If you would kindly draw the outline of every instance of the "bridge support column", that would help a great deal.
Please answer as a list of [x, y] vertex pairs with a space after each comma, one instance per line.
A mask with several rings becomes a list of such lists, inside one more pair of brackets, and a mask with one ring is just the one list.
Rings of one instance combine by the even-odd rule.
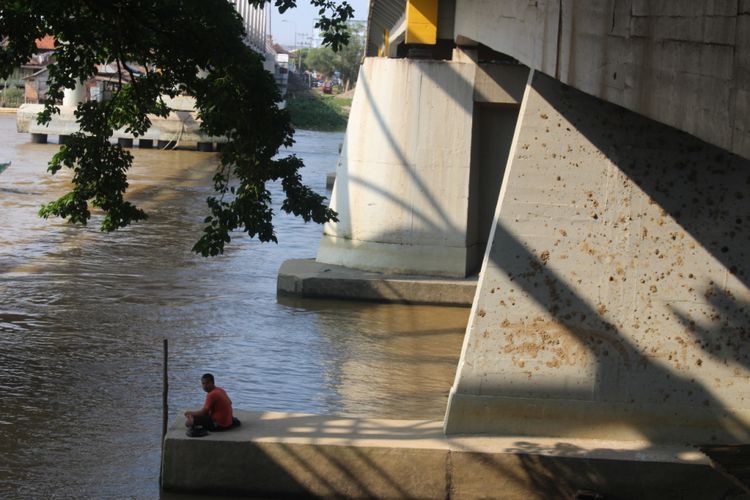
[[353, 126], [348, 129], [330, 205], [339, 213], [339, 222], [326, 224], [317, 257], [319, 262], [369, 270], [403, 273], [464, 277], [475, 258], [475, 248], [467, 244], [467, 230], [473, 101], [475, 65], [438, 61], [368, 58], [362, 67], [349, 121]]
[[63, 94], [63, 98], [62, 105], [66, 107], [70, 107], [74, 108], [78, 106], [78, 104], [86, 100], [86, 91], [85, 87], [81, 81], [77, 80], [74, 89], [65, 89]]
[[471, 317], [444, 423], [447, 434], [479, 433], [649, 440], [665, 442], [722, 443], [747, 442], [750, 437], [750, 401], [746, 389], [750, 380], [750, 195], [750, 162], [686, 134], [567, 87], [537, 71], [527, 85], [506, 170]]

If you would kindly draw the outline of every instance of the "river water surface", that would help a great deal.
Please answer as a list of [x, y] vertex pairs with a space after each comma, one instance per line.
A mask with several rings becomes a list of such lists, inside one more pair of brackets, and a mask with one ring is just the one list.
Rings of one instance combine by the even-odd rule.
[[[285, 259], [315, 257], [321, 228], [282, 214], [276, 219], [279, 244], [260, 244], [239, 233], [221, 257], [205, 259], [189, 251], [200, 232], [217, 156], [193, 151], [134, 150], [135, 164], [130, 176], [130, 198], [149, 212], [150, 220], [112, 234], [100, 233], [97, 216], [85, 229], [37, 217], [38, 206], [62, 194], [67, 182], [65, 175], [48, 176], [45, 165], [58, 146], [30, 144], [28, 135], [15, 133], [15, 116], [0, 115], [0, 161], [14, 162], [0, 177], [0, 498], [158, 498], [161, 415], [162, 338], [170, 339], [170, 422], [177, 418], [181, 409], [200, 407], [203, 397], [199, 381], [202, 372], [212, 371], [237, 408], [395, 418], [442, 418], [460, 350], [468, 309], [276, 298], [277, 269]], [[304, 159], [303, 179], [316, 190], [325, 194], [325, 173], [334, 169], [342, 134], [298, 132], [292, 152]], [[280, 198], [279, 186], [270, 188]]]

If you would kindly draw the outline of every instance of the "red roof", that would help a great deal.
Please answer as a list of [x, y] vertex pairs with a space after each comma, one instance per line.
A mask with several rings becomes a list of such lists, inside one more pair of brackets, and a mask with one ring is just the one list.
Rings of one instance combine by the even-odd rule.
[[43, 38], [36, 40], [36, 45], [37, 49], [42, 50], [53, 50], [55, 47], [55, 38], [51, 35], [47, 35]]

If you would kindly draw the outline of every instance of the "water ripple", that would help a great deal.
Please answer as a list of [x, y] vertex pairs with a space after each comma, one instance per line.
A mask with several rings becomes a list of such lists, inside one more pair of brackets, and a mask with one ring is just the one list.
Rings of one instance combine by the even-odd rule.
[[[172, 419], [184, 408], [199, 406], [203, 398], [198, 382], [201, 373], [212, 371], [239, 408], [413, 418], [441, 418], [468, 314], [467, 310], [308, 300], [276, 300], [276, 274], [283, 260], [314, 256], [322, 229], [281, 213], [277, 220], [278, 245], [262, 245], [237, 234], [224, 256], [206, 260], [189, 251], [199, 234], [217, 156], [186, 151], [135, 151], [130, 197], [150, 212], [150, 220], [109, 235], [98, 231], [99, 213], [85, 229], [36, 217], [38, 206], [64, 192], [68, 173], [50, 178], [45, 167], [56, 146], [29, 145], [26, 137], [16, 133], [12, 117], [0, 116], [0, 158], [14, 162], [0, 179], [0, 408], [0, 498], [157, 498], [161, 404], [162, 338], [170, 341], [170, 405]], [[307, 161], [302, 178], [325, 195], [325, 174], [335, 169], [341, 135], [302, 132], [292, 151]], [[270, 188], [278, 212], [282, 191], [276, 183]]]

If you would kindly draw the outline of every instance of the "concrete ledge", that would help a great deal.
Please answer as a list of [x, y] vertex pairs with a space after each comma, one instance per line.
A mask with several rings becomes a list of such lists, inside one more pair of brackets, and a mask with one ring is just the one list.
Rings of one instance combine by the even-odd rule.
[[468, 498], [489, 497], [511, 499], [544, 498], [572, 498], [577, 490], [591, 490], [613, 498], [663, 499], [668, 498], [722, 499], [738, 490], [710, 466], [709, 459], [695, 448], [686, 446], [661, 446], [640, 442], [512, 437], [462, 436], [443, 436], [441, 421], [408, 421], [350, 418], [316, 415], [236, 411], [243, 424], [241, 428], [200, 438], [185, 437], [183, 417], [179, 417], [168, 433], [164, 445], [162, 478], [164, 490], [275, 497], [402, 498]]
[[[126, 132], [124, 128], [114, 131], [113, 137], [117, 139], [139, 139], [187, 142], [191, 143], [204, 142], [227, 142], [226, 138], [209, 136], [203, 133], [195, 111], [172, 110], [166, 118], [150, 114], [151, 126], [145, 134], [136, 138], [133, 134]], [[67, 106], [59, 106], [60, 114], [53, 115], [52, 119], [48, 125], [40, 125], [36, 123], [36, 117], [45, 107], [40, 104], [24, 104], [17, 109], [17, 132], [22, 133], [57, 135], [69, 135], [80, 130], [74, 114], [75, 108]]]
[[459, 245], [455, 246], [434, 241], [411, 244], [406, 244], [383, 241], [374, 241], [380, 237], [374, 235], [357, 240], [330, 234], [331, 223], [327, 223], [323, 229], [316, 257], [318, 262], [381, 273], [409, 276], [427, 276], [451, 279], [463, 279], [468, 269], [476, 267], [467, 263], [474, 262], [478, 249], [476, 244], [468, 247]]
[[280, 268], [277, 281], [277, 293], [304, 297], [333, 298], [404, 303], [458, 306], [471, 306], [478, 281], [476, 276], [460, 279], [402, 275], [390, 275], [317, 262], [313, 259], [296, 259], [285, 261]]
[[739, 408], [721, 408], [685, 406], [669, 406], [662, 404], [637, 404], [608, 401], [569, 400], [550, 397], [514, 397], [486, 396], [452, 391], [444, 430], [449, 434], [466, 433], [536, 435], [591, 439], [603, 436], [618, 440], [638, 440], [647, 439], [651, 442], [672, 443], [683, 442], [737, 444], [747, 443], [750, 438], [747, 430], [750, 426], [750, 411]]

